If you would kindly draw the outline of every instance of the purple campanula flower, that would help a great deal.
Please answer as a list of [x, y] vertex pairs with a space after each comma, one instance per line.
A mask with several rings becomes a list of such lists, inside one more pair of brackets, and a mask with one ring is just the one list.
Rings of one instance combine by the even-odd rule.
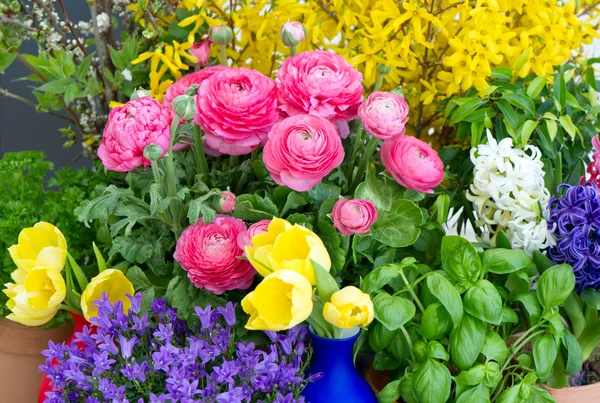
[[92, 377], [96, 377], [100, 375], [111, 368], [111, 365], [117, 361], [113, 359], [110, 359], [108, 355], [108, 351], [104, 350], [99, 353], [93, 353], [93, 360], [94, 368], [92, 372]]
[[134, 345], [138, 342], [138, 338], [136, 336], [132, 336], [129, 340], [124, 336], [123, 335], [119, 335], [119, 342], [121, 350], [121, 355], [126, 359], [130, 357], [131, 357], [133, 350]]
[[203, 329], [207, 329], [207, 330], [211, 331], [215, 323], [213, 314], [214, 312], [211, 306], [208, 306], [203, 309], [199, 307], [195, 307], [195, 315], [199, 318]]
[[231, 302], [228, 302], [225, 307], [218, 307], [217, 310], [222, 316], [227, 324], [230, 326], [234, 326], [236, 323], [235, 305]]
[[141, 311], [142, 307], [143, 295], [140, 293], [138, 293], [133, 296], [127, 294], [127, 296], [130, 300], [131, 302], [131, 306], [130, 310], [135, 314], [139, 314]]
[[173, 330], [173, 325], [170, 323], [165, 326], [164, 324], [160, 323], [158, 326], [158, 331], [157, 329], [154, 333], [154, 337], [158, 338], [160, 340], [164, 343], [166, 343], [170, 342], [174, 334]]

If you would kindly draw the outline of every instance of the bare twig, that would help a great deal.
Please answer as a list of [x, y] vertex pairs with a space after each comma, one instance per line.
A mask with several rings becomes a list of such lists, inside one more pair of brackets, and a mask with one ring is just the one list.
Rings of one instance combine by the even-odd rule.
[[93, 30], [96, 41], [96, 48], [98, 55], [99, 61], [98, 74], [103, 81], [106, 104], [107, 105], [114, 99], [113, 96], [110, 83], [104, 74], [102, 70], [106, 69], [113, 72], [112, 64], [110, 62], [108, 46], [104, 38], [99, 29], [97, 19], [98, 11], [95, 4], [90, 4], [90, 8], [93, 26]]
[[36, 32], [36, 29], [33, 28], [26, 25], [20, 21], [16, 19], [12, 19], [0, 14], [0, 23], [3, 23], [17, 26], [26, 30], [30, 32]]
[[448, 10], [459, 6], [465, 3], [465, 1], [458, 1], [458, 2], [450, 4], [447, 6], [443, 8], [437, 10], [433, 15], [436, 16], [443, 13]]
[[78, 46], [81, 50], [83, 52], [84, 56], [88, 55], [87, 51], [81, 42], [79, 38], [74, 30], [73, 26], [68, 16], [63, 0], [58, 0], [58, 2], [64, 17], [65, 23]]
[[[43, 113], [38, 110], [38, 105], [31, 101], [25, 98], [10, 92], [6, 89], [0, 88], [0, 94], [8, 98], [19, 101], [35, 109], [39, 113]], [[55, 117], [56, 117], [69, 122], [73, 124], [77, 124], [71, 118], [64, 116], [52, 111], [46, 111], [48, 112], [43, 112]]]
[[600, 2], [596, 2], [594, 3], [589, 5], [584, 8], [578, 15], [578, 17], [580, 17], [587, 14], [599, 5], [600, 5]]
[[29, 70], [41, 79], [42, 82], [47, 82], [47, 80], [45, 76], [38, 70], [32, 65], [20, 54], [18, 54], [16, 58], [17, 61], [22, 64]]
[[339, 20], [335, 12], [330, 11], [326, 4], [322, 1], [324, 0], [315, 0], [316, 2], [323, 11], [332, 19], [337, 23], [339, 23]]
[[54, 15], [55, 11], [54, 7], [49, 6], [49, 3], [46, 3], [41, 0], [31, 0], [41, 8], [45, 10], [51, 23], [54, 28], [61, 36], [64, 43], [68, 45], [67, 37], [65, 32], [61, 26], [56, 16]]

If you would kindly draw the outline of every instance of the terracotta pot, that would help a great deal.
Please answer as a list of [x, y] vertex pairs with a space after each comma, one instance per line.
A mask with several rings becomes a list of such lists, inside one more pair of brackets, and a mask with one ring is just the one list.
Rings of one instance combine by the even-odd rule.
[[39, 327], [32, 327], [24, 326], [6, 319], [0, 319], [0, 400], [7, 402], [33, 403], [37, 400], [39, 384], [42, 378], [42, 373], [38, 372], [38, 366], [44, 364], [44, 358], [41, 354], [41, 351], [48, 348], [48, 341], [52, 340], [56, 343], [65, 342], [73, 332], [73, 324], [66, 325], [57, 329], [45, 330]]
[[367, 368], [365, 372], [365, 378], [369, 384], [376, 394], [380, 392], [390, 381], [390, 375], [389, 371], [379, 371], [374, 369], [374, 368], [371, 362]]
[[551, 387], [545, 387], [556, 401], [556, 403], [596, 403], [600, 401], [600, 383], [598, 383], [589, 385], [572, 387], [567, 387], [559, 389], [549, 388]]

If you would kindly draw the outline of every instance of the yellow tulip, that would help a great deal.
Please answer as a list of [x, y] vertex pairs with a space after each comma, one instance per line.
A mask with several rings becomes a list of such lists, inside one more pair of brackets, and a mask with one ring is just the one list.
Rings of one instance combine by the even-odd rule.
[[359, 326], [366, 326], [374, 320], [374, 311], [373, 304], [369, 296], [354, 286], [348, 286], [334, 293], [331, 297], [331, 301], [325, 303], [323, 310], [323, 316], [328, 322], [339, 328], [350, 329]]
[[92, 279], [82, 294], [81, 299], [81, 308], [84, 316], [88, 321], [93, 317], [98, 316], [98, 308], [95, 304], [95, 301], [100, 300], [104, 292], [112, 304], [118, 301], [122, 301], [124, 313], [128, 311], [131, 305], [131, 301], [127, 296], [127, 294], [134, 296], [134, 289], [132, 284], [121, 271], [114, 269], [108, 269], [103, 271], [98, 275]]
[[39, 326], [48, 322], [55, 316], [66, 296], [66, 287], [65, 282], [60, 272], [53, 267], [45, 266], [38, 266], [30, 270], [26, 273], [20, 270], [16, 270], [13, 274], [14, 279], [16, 273], [22, 278], [22, 282], [5, 284], [7, 288], [2, 291], [10, 298], [6, 306], [13, 312], [6, 317], [11, 320], [27, 326]]
[[313, 309], [312, 294], [312, 286], [306, 278], [294, 271], [283, 269], [275, 272], [265, 277], [255, 290], [247, 295], [242, 301], [242, 309], [251, 316], [246, 325], [248, 330], [268, 330], [279, 331], [289, 329], [301, 323], [309, 317]]
[[261, 275], [265, 277], [274, 272], [284, 269], [292, 270], [301, 274], [309, 280], [312, 285], [316, 285], [316, 281], [312, 261], [316, 262], [326, 270], [330, 271], [331, 263], [329, 255], [322, 241], [316, 234], [304, 227], [297, 224], [293, 225], [281, 218], [274, 218], [269, 225], [268, 231], [254, 236], [251, 245], [246, 246], [245, 250], [248, 260]]
[[40, 266], [49, 267], [59, 271], [63, 269], [65, 264], [67, 253], [67, 243], [63, 235], [59, 229], [53, 225], [45, 222], [39, 222], [32, 227], [23, 229], [19, 235], [18, 244], [11, 246], [8, 250], [13, 260], [19, 269], [28, 272], [36, 266]]

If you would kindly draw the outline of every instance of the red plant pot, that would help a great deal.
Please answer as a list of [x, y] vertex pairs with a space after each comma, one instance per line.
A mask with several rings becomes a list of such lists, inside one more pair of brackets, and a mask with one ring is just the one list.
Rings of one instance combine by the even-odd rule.
[[[70, 313], [74, 322], [73, 332], [71, 336], [65, 344], [70, 345], [74, 342], [76, 333], [82, 332], [84, 326], [91, 326], [90, 322], [89, 322], [81, 315], [71, 312]], [[38, 395], [38, 403], [43, 403], [46, 399], [46, 392], [51, 392], [53, 389], [51, 380], [44, 373]], [[81, 343], [77, 343], [77, 347], [84, 350], [85, 346]]]

